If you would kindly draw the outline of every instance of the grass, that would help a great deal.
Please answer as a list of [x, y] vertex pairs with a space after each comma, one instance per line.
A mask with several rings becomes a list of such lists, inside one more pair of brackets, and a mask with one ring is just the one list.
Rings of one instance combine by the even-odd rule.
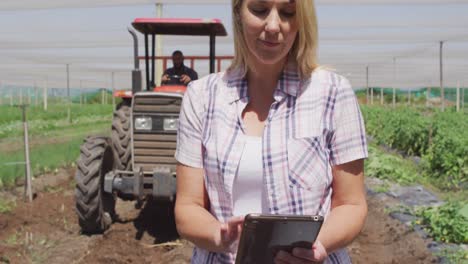
[[[68, 105], [53, 105], [45, 112], [41, 107], [33, 106], [29, 107], [27, 111], [28, 127], [29, 134], [32, 136], [37, 136], [46, 135], [54, 131], [61, 130], [69, 127], [86, 124], [94, 124], [96, 123], [110, 121], [112, 117], [112, 105], [88, 105], [84, 106], [76, 105], [71, 105], [71, 115], [72, 123], [70, 123], [67, 117]], [[23, 133], [22, 116], [20, 109], [16, 107], [4, 106], [0, 106], [0, 111], [3, 115], [0, 115], [0, 141], [9, 138], [22, 137]]]
[[6, 244], [9, 245], [17, 245], [18, 243], [18, 234], [16, 231], [15, 233], [9, 236], [5, 241]]
[[373, 143], [368, 145], [369, 157], [365, 162], [365, 169], [366, 175], [377, 178], [391, 181], [401, 183], [399, 184], [407, 185], [421, 180], [421, 178], [416, 165], [412, 161], [404, 159], [404, 158], [397, 154], [385, 152], [379, 147]]
[[[32, 106], [28, 108], [28, 125], [30, 148], [30, 156], [31, 170], [34, 176], [50, 172], [58, 168], [68, 166], [75, 162], [79, 154], [80, 146], [87, 135], [110, 135], [112, 112], [112, 105], [89, 104], [84, 106], [76, 105], [71, 105], [72, 123], [67, 120], [67, 105], [51, 105], [48, 111], [44, 111], [41, 107]], [[13, 186], [17, 178], [25, 176], [25, 164], [13, 164], [24, 160], [23, 128], [21, 118], [21, 111], [16, 107], [0, 106], [0, 146], [0, 188]]]
[[11, 201], [0, 199], [0, 214], [5, 214], [10, 212], [16, 205], [17, 204], [13, 201]]
[[[81, 135], [62, 143], [41, 145], [35, 147], [30, 150], [30, 156], [31, 168], [33, 175], [38, 175], [50, 172], [58, 168], [68, 166], [75, 162], [79, 154], [79, 150], [85, 136], [86, 135]], [[24, 177], [25, 173], [25, 165], [4, 165], [0, 167], [0, 188], [3, 184], [6, 187], [12, 186], [18, 177]], [[24, 153], [21, 149], [17, 151], [8, 154], [0, 156], [0, 164], [3, 164], [11, 162], [15, 162], [24, 160]], [[101, 130], [105, 133], [106, 129], [110, 132], [110, 125], [105, 125], [107, 126]]]

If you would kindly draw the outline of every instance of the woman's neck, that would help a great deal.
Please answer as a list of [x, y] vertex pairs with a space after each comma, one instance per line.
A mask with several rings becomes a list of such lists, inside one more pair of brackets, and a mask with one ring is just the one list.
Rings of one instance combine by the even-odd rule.
[[257, 62], [253, 62], [251, 63], [247, 74], [247, 78], [249, 86], [249, 95], [254, 98], [258, 96], [255, 95], [261, 94], [266, 97], [272, 98], [282, 71], [286, 62], [286, 58], [275, 64], [264, 64]]

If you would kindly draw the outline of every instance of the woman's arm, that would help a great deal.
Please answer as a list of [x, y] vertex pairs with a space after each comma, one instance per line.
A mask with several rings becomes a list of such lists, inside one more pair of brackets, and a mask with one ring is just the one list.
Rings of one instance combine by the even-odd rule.
[[332, 187], [333, 191], [331, 205], [331, 211], [323, 225], [317, 240], [321, 242], [329, 254], [338, 249], [346, 246], [352, 242], [355, 237], [359, 234], [364, 225], [367, 214], [367, 206], [364, 183], [364, 161], [361, 159], [332, 167], [333, 179]]
[[285, 263], [289, 264], [304, 263], [314, 263], [324, 261], [329, 254], [336, 250], [348, 246], [359, 233], [364, 225], [367, 213], [367, 205], [365, 195], [363, 168], [363, 160], [361, 159], [339, 165], [333, 166], [333, 180], [332, 187], [333, 189], [331, 205], [331, 211], [323, 225], [315, 243], [311, 249], [307, 249], [295, 248], [291, 254], [283, 251], [279, 252], [275, 259], [275, 263]]
[[204, 184], [204, 172], [202, 168], [193, 168], [179, 163], [177, 166], [177, 194], [175, 210], [175, 217], [178, 233], [184, 238], [190, 241], [200, 248], [215, 252], [221, 252], [232, 251], [235, 244], [240, 234], [240, 228], [243, 218], [236, 218], [232, 219], [226, 224], [222, 223], [215, 219], [209, 211], [209, 199]]

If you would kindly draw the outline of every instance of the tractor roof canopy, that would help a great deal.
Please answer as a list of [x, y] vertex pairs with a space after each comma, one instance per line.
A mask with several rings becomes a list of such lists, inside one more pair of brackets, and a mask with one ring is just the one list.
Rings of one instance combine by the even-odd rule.
[[220, 19], [189, 19], [167, 18], [136, 18], [132, 24], [135, 29], [144, 34], [153, 35], [153, 34], [172, 35], [183, 35], [206, 36], [214, 35], [215, 36], [227, 36], [227, 33]]

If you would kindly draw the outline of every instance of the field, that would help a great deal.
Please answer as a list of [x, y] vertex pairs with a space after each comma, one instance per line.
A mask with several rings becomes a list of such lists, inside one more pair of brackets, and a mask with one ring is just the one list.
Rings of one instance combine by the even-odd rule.
[[[68, 118], [67, 105], [52, 105], [47, 112], [38, 107], [28, 107], [28, 120], [32, 171], [36, 177], [34, 184], [37, 197], [32, 205], [21, 201], [22, 187], [18, 187], [24, 178], [24, 164], [13, 164], [24, 160], [23, 134], [20, 108], [0, 106], [0, 112], [5, 113], [0, 119], [0, 191], [0, 232], [0, 262], [21, 263], [110, 263], [189, 263], [192, 245], [184, 240], [179, 240], [173, 222], [172, 205], [149, 201], [144, 204], [142, 210], [136, 210], [132, 202], [118, 202], [118, 220], [106, 234], [89, 237], [80, 234], [74, 209], [74, 165], [83, 137], [92, 134], [109, 134], [112, 115], [112, 105], [91, 104], [84, 106], [74, 103], [71, 108], [71, 123]], [[467, 182], [468, 174], [468, 115], [449, 110], [443, 113], [432, 109], [419, 107], [410, 108], [406, 107], [392, 108], [372, 106], [362, 106], [369, 138], [369, 148], [370, 158], [365, 162], [368, 191], [369, 216], [362, 234], [349, 248], [354, 263], [428, 263], [435, 262], [462, 263], [467, 256], [468, 230]], [[416, 185], [431, 191], [444, 202], [442, 206], [409, 206], [404, 204], [400, 198], [394, 195], [397, 189]], [[402, 222], [388, 215], [397, 214], [411, 215], [411, 220]], [[442, 246], [436, 253], [428, 249], [428, 244]], [[424, 230], [427, 239], [414, 230]], [[465, 252], [458, 246], [465, 244]]]
[[[112, 106], [94, 104], [83, 106], [73, 104], [71, 108], [71, 123], [68, 117], [68, 105], [53, 105], [46, 111], [37, 106], [32, 106], [27, 109], [31, 167], [32, 173], [37, 176], [54, 170], [61, 167], [72, 165], [79, 153], [79, 147], [84, 137], [93, 134], [110, 134], [112, 114]], [[0, 187], [12, 187], [17, 180], [22, 180], [25, 174], [25, 165], [16, 163], [25, 161], [22, 115], [20, 108], [7, 106], [0, 106], [0, 146]]]

